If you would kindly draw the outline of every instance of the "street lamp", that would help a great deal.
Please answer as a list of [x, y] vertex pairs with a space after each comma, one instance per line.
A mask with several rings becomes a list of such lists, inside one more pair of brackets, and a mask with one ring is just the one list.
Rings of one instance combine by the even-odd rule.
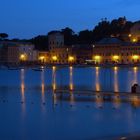
[[69, 62], [73, 62], [74, 61], [74, 57], [73, 56], [69, 56], [68, 60]]
[[133, 38], [132, 41], [134, 43], [136, 43], [138, 41], [137, 38]]
[[113, 61], [118, 62], [119, 58], [119, 56], [118, 55], [114, 55], [113, 57]]
[[97, 55], [94, 57], [96, 63], [100, 63], [101, 59], [101, 56]]
[[27, 58], [26, 54], [21, 54], [19, 59], [22, 61], [26, 61], [27, 59]]
[[57, 60], [57, 56], [52, 56], [52, 60], [55, 61]]
[[138, 55], [134, 55], [131, 57], [135, 60], [139, 59], [139, 56]]
[[37, 59], [40, 60], [42, 62], [44, 62], [45, 58], [45, 56], [41, 56]]

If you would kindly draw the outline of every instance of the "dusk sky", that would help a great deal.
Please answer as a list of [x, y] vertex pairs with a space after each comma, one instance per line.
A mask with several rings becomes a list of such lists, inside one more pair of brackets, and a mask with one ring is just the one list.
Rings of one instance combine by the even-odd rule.
[[81, 30], [88, 29], [93, 29], [94, 27], [101, 19], [106, 17], [109, 20], [120, 17], [121, 16], [126, 16], [127, 19], [133, 21], [140, 20], [139, 10], [140, 8], [140, 0], [1, 0], [0, 3], [0, 11], [1, 15], [0, 22], [0, 32], [5, 32], [9, 34], [10, 38], [31, 38], [36, 36], [40, 34], [41, 35], [47, 34], [49, 31], [54, 30], [58, 30], [67, 27], [73, 28], [72, 29], [77, 32]]

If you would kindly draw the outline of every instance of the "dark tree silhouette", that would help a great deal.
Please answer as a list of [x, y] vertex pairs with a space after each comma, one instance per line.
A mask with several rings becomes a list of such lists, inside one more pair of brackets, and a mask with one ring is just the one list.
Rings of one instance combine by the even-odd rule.
[[75, 34], [73, 30], [67, 27], [66, 28], [61, 30], [61, 32], [64, 36], [64, 44], [67, 45], [72, 45], [74, 42], [73, 38], [74, 40], [74, 34]]
[[84, 44], [89, 44], [93, 43], [93, 35], [92, 31], [86, 30], [81, 31], [79, 33], [79, 37], [78, 38], [79, 42], [77, 43]]
[[[53, 33], [62, 33], [64, 36], [64, 41], [65, 45], [82, 44], [89, 44], [94, 43], [104, 38], [109, 37], [117, 37], [117, 38], [122, 40], [129, 41], [130, 39], [128, 36], [129, 32], [130, 34], [131, 29], [136, 22], [127, 21], [125, 17], [120, 17], [117, 19], [113, 19], [112, 21], [108, 21], [107, 18], [102, 18], [100, 22], [91, 30], [83, 30], [78, 33], [75, 33], [71, 28], [67, 27], [61, 30], [56, 30], [49, 32], [48, 35], [45, 35], [40, 35], [34, 38], [29, 40], [25, 40], [26, 41], [30, 41], [31, 42], [35, 45], [36, 49], [41, 50], [48, 50], [48, 36], [49, 35]], [[0, 39], [2, 40], [6, 40], [7, 37], [8, 39], [8, 34], [4, 33], [0, 33]], [[24, 41], [24, 40], [14, 39], [12, 40], [15, 41]]]
[[0, 33], [0, 39], [3, 40], [8, 38], [8, 34], [4, 33]]
[[30, 40], [35, 46], [36, 49], [39, 50], [48, 50], [48, 36], [46, 35], [47, 36], [43, 35], [40, 35]]

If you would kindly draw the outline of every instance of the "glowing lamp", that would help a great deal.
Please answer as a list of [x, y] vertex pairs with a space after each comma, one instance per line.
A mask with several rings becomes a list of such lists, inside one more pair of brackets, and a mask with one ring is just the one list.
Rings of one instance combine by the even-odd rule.
[[21, 54], [20, 57], [21, 62], [22, 61], [26, 61], [26, 55], [25, 54]]
[[73, 56], [69, 56], [68, 60], [70, 61], [74, 61], [74, 57]]
[[134, 43], [136, 43], [138, 41], [137, 38], [133, 38], [132, 41]]
[[120, 57], [116, 55], [114, 56], [113, 57], [114, 60], [118, 60], [119, 58]]
[[95, 55], [95, 60], [100, 60], [101, 58], [101, 57], [97, 55], [96, 57]]
[[132, 37], [132, 34], [129, 34], [128, 37]]
[[135, 55], [131, 57], [135, 60], [139, 59], [139, 56], [137, 55]]
[[43, 60], [42, 61], [46, 58], [44, 56], [40, 56], [39, 59], [39, 60]]
[[57, 56], [53, 56], [52, 58], [55, 62], [57, 60]]

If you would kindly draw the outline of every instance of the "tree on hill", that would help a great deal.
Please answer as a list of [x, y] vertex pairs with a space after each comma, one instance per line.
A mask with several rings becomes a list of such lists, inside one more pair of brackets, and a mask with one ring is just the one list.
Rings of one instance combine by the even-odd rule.
[[48, 50], [48, 36], [46, 35], [40, 35], [30, 40], [35, 46], [36, 49], [39, 50]]
[[6, 33], [0, 33], [0, 39], [3, 40], [7, 39], [8, 38], [8, 34]]
[[92, 31], [86, 30], [82, 30], [84, 31], [80, 31], [79, 34], [78, 39], [78, 43], [83, 44], [89, 44], [93, 43], [93, 35]]
[[64, 44], [67, 45], [73, 45], [71, 44], [75, 42], [74, 41], [73, 38], [75, 34], [73, 30], [71, 28], [67, 27], [63, 29], [62, 28], [61, 32], [64, 36]]

